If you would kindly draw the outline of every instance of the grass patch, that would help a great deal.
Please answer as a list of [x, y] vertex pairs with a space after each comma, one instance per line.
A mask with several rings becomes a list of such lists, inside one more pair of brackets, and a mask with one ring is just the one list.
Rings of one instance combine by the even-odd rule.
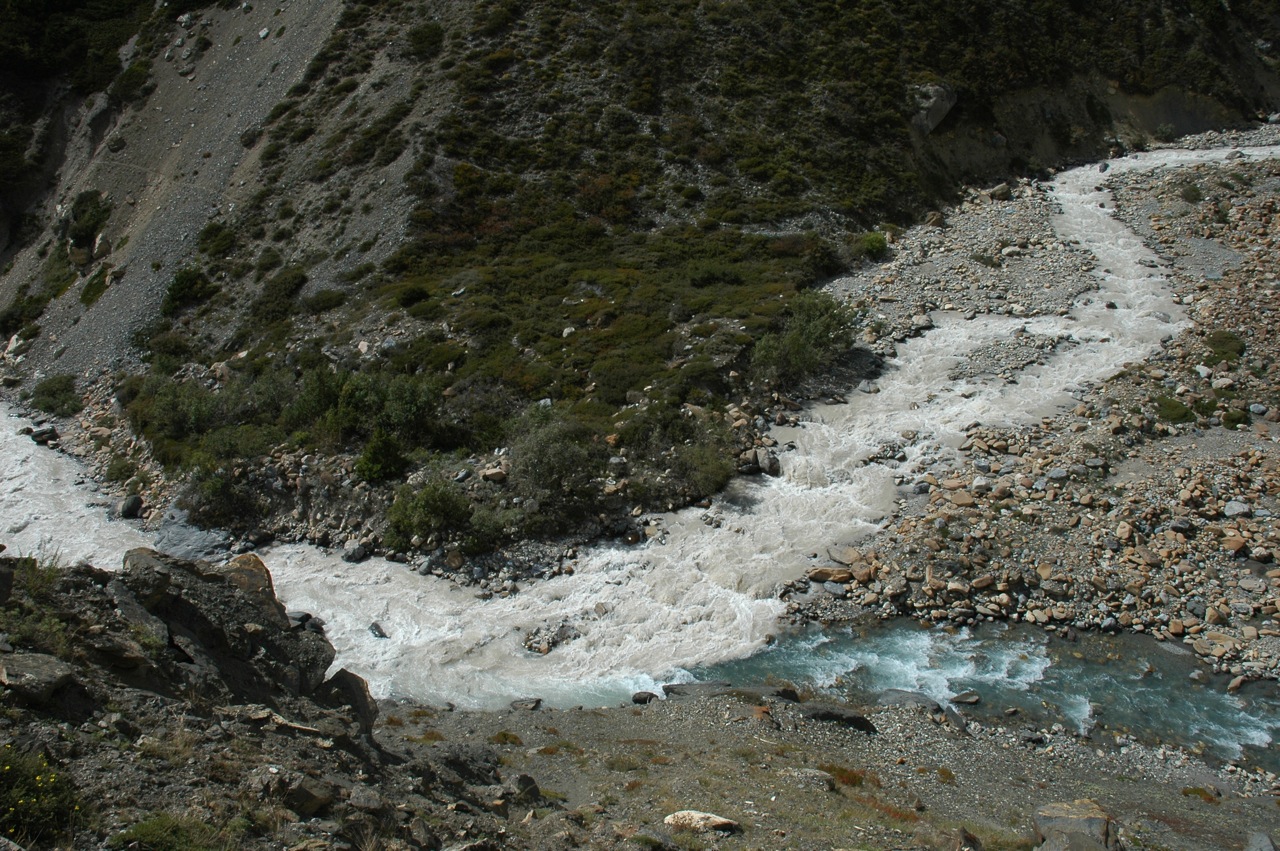
[[9, 743], [0, 749], [0, 837], [31, 847], [42, 847], [69, 833], [80, 811], [78, 795], [69, 777], [50, 764], [43, 754], [25, 754], [18, 751]]
[[1196, 418], [1195, 411], [1179, 400], [1170, 396], [1161, 396], [1154, 399], [1158, 418], [1166, 422], [1178, 424], [1194, 422]]

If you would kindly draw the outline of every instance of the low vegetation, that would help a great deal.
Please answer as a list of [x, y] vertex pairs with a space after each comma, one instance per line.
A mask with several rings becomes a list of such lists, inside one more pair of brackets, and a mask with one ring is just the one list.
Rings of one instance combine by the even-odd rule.
[[[240, 137], [262, 165], [260, 191], [205, 224], [170, 282], [157, 320], [134, 336], [150, 374], [121, 381], [120, 400], [162, 464], [190, 475], [187, 503], [202, 522], [237, 525], [267, 506], [237, 472], [279, 447], [351, 457], [353, 477], [378, 489], [390, 506], [385, 537], [396, 546], [445, 538], [478, 550], [515, 535], [556, 534], [605, 514], [682, 505], [715, 493], [733, 476], [752, 429], [732, 429], [727, 410], [828, 373], [852, 347], [861, 317], [816, 288], [848, 268], [888, 258], [894, 233], [975, 175], [944, 163], [946, 145], [978, 127], [990, 136], [1007, 94], [1098, 75], [1130, 93], [1153, 93], [1172, 82], [1244, 111], [1256, 105], [1232, 39], [1276, 30], [1265, 3], [1139, 2], [1101, 17], [1055, 1], [1020, 7], [925, 2], [834, 4], [661, 0], [619, 5], [570, 0], [480, 0], [462, 7], [348, 2], [328, 42], [264, 123]], [[0, 59], [27, 54], [45, 74], [76, 59], [76, 86], [108, 88], [119, 105], [145, 96], [162, 22], [199, 4], [173, 1], [156, 17], [134, 0], [69, 4], [63, 17], [25, 14], [0, 37]], [[87, 274], [80, 298], [90, 307], [105, 292], [110, 275], [84, 258], [113, 216], [109, 197], [92, 189], [74, 198], [64, 236], [47, 244], [43, 281], [27, 283], [0, 316], [0, 333], [35, 336], [44, 306]], [[374, 211], [361, 189], [394, 164], [410, 209], [407, 238], [393, 245], [344, 233], [355, 214]], [[1047, 119], [1044, 131], [1060, 151], [1089, 152], [1105, 144], [1107, 107], [1090, 99], [1087, 122]], [[460, 457], [493, 457], [501, 449], [506, 480], [489, 499], [445, 475]], [[957, 105], [926, 140], [916, 121], [925, 96], [934, 89], [956, 95]], [[0, 176], [28, 167], [22, 123], [0, 138]], [[107, 76], [100, 59], [126, 30], [141, 31], [136, 57]], [[1018, 143], [999, 168], [1036, 171], [1030, 144]], [[355, 327], [395, 332], [352, 346]]]

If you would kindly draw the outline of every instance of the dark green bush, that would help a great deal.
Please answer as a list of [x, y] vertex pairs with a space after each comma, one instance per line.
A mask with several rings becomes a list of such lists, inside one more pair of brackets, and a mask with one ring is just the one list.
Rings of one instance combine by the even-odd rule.
[[307, 284], [307, 277], [303, 269], [297, 266], [287, 266], [266, 281], [260, 294], [250, 305], [250, 320], [261, 328], [287, 318], [292, 313], [294, 297]]
[[95, 190], [86, 190], [78, 195], [72, 205], [70, 223], [66, 234], [74, 246], [87, 249], [92, 247], [97, 236], [107, 224], [113, 208], [111, 204], [103, 198], [102, 193]]
[[21, 753], [11, 743], [0, 748], [0, 836], [28, 847], [54, 847], [55, 840], [70, 830], [79, 812], [78, 797], [70, 775], [49, 764], [42, 753]]
[[887, 240], [884, 234], [874, 231], [870, 231], [851, 238], [849, 242], [849, 250], [854, 259], [866, 259], [876, 261], [885, 259], [889, 252]]
[[1172, 423], [1186, 423], [1195, 421], [1196, 416], [1193, 410], [1179, 400], [1168, 396], [1156, 397], [1157, 415], [1161, 420]]
[[444, 30], [439, 24], [432, 22], [416, 25], [408, 31], [406, 35], [409, 55], [421, 62], [427, 62], [433, 59], [438, 55], [443, 44]]
[[355, 463], [355, 473], [367, 481], [380, 482], [397, 478], [404, 472], [408, 465], [408, 460], [404, 457], [399, 441], [392, 435], [380, 428], [376, 428]]
[[96, 302], [107, 290], [108, 284], [109, 267], [104, 264], [99, 267], [86, 283], [80, 294], [80, 301], [87, 307], [93, 306]]
[[406, 484], [397, 491], [395, 500], [388, 512], [386, 542], [391, 549], [408, 550], [415, 536], [427, 537], [432, 534], [458, 532], [467, 529], [473, 510], [465, 494], [455, 484], [440, 478], [432, 478], [418, 488]]
[[344, 304], [347, 297], [345, 292], [338, 290], [324, 289], [304, 299], [302, 303], [304, 309], [309, 313], [318, 314], [332, 310]]
[[752, 354], [752, 368], [759, 377], [769, 383], [791, 384], [801, 380], [832, 364], [853, 346], [853, 316], [847, 307], [825, 292], [809, 291], [797, 295], [789, 301], [780, 329], [762, 336]]
[[235, 231], [230, 227], [220, 222], [215, 221], [207, 224], [201, 231], [197, 239], [197, 248], [199, 252], [216, 258], [229, 254], [236, 247], [236, 238]]
[[63, 374], [48, 377], [35, 385], [30, 400], [33, 407], [55, 416], [64, 417], [72, 416], [83, 409], [83, 402], [76, 388], [74, 375]]
[[116, 79], [109, 88], [109, 93], [112, 99], [118, 104], [131, 102], [137, 100], [146, 93], [151, 70], [151, 64], [149, 60], [142, 59], [131, 63]]
[[220, 292], [220, 287], [211, 281], [201, 269], [190, 267], [185, 267], [176, 272], [166, 292], [161, 309], [162, 315], [171, 316], [190, 306], [201, 303]]
[[1244, 353], [1246, 345], [1243, 339], [1233, 332], [1225, 330], [1216, 330], [1209, 333], [1205, 338], [1205, 343], [1210, 353], [1210, 360], [1215, 364], [1223, 361], [1234, 362]]
[[206, 822], [190, 816], [178, 816], [167, 813], [157, 813], [112, 837], [107, 846], [112, 849], [142, 849], [146, 851], [222, 851], [227, 848], [234, 847], [241, 831], [236, 829], [220, 830]]

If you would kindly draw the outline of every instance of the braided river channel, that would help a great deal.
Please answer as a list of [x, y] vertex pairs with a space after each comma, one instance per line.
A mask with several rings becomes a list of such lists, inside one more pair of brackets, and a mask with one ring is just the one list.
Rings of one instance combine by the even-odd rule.
[[[336, 553], [301, 544], [279, 545], [260, 552], [287, 607], [323, 617], [340, 665], [366, 677], [375, 696], [496, 709], [519, 697], [539, 697], [554, 706], [611, 705], [666, 682], [724, 678], [744, 685], [773, 678], [861, 699], [889, 687], [919, 690], [940, 701], [972, 688], [995, 713], [1016, 705], [1025, 717], [1078, 732], [1120, 730], [1228, 758], [1250, 758], [1280, 771], [1272, 740], [1280, 736], [1280, 705], [1273, 683], [1246, 696], [1229, 695], [1217, 678], [1188, 679], [1197, 664], [1187, 651], [1138, 637], [1084, 636], [1074, 645], [1032, 629], [995, 624], [970, 630], [925, 629], [903, 621], [854, 631], [818, 630], [783, 634], [771, 644], [782, 610], [777, 585], [803, 575], [813, 551], [871, 536], [891, 514], [904, 478], [955, 455], [968, 424], [1017, 425], [1074, 402], [1073, 395], [1158, 350], [1161, 340], [1188, 326], [1156, 256], [1113, 212], [1096, 164], [1063, 172], [1046, 188], [1059, 209], [1052, 222], [1060, 241], [1077, 244], [1096, 255], [1100, 289], [1083, 295], [1067, 315], [1027, 318], [935, 312], [931, 331], [901, 344], [877, 382], [880, 392], [804, 410], [802, 427], [776, 429], [774, 437], [796, 448], [784, 454], [779, 479], [737, 479], [715, 503], [719, 524], [706, 525], [701, 508], [666, 515], [663, 535], [639, 547], [599, 546], [580, 554], [572, 573], [529, 583], [516, 595], [481, 600], [473, 590], [378, 559], [349, 565]], [[24, 421], [5, 410], [0, 436], [0, 541], [13, 551], [114, 568], [129, 547], [166, 547], [175, 539], [107, 518], [110, 501], [75, 461], [17, 434]], [[1022, 330], [1070, 341], [1018, 374], [1016, 384], [992, 377], [948, 378], [969, 353]], [[1224, 160], [1229, 150], [1160, 150], [1112, 160], [1112, 173]], [[568, 624], [579, 634], [543, 656], [525, 650], [521, 638], [535, 629]], [[880, 458], [881, 445], [915, 434], [894, 461]], [[1280, 157], [1280, 147], [1241, 149], [1245, 157]]]

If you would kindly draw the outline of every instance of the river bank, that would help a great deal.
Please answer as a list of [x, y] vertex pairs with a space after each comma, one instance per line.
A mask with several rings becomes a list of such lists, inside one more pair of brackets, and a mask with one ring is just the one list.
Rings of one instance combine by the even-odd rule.
[[[1274, 282], [1277, 260], [1275, 202], [1280, 176], [1275, 162], [1237, 154], [1222, 162], [1099, 171], [1095, 177], [1115, 195], [1095, 200], [1143, 236], [1154, 253], [1131, 260], [1149, 270], [1151, 289], [1166, 289], [1169, 305], [1134, 305], [1141, 292], [1104, 297], [1103, 310], [1155, 318], [1167, 327], [1150, 356], [1131, 361], [1106, 382], [1084, 380], [1071, 390], [1069, 407], [1003, 426], [976, 421], [947, 436], [952, 442], [909, 451], [919, 436], [907, 434], [882, 454], [902, 457], [897, 480], [905, 491], [881, 534], [818, 552], [807, 582], [791, 584], [789, 616], [796, 623], [903, 615], [962, 624], [1005, 619], [1043, 625], [1047, 630], [1127, 629], [1185, 643], [1216, 670], [1244, 680], [1276, 677], [1280, 644], [1275, 615], [1280, 574], [1275, 565], [1280, 405], [1274, 318], [1280, 303]], [[1070, 315], [1099, 301], [1079, 275], [1113, 276], [1124, 258], [1104, 258], [1045, 236], [1053, 207], [1043, 188], [1025, 184], [1005, 202], [978, 194], [951, 218], [952, 226], [905, 233], [892, 268], [846, 287], [890, 311], [899, 303], [895, 293], [942, 293], [928, 306], [978, 317], [973, 298], [990, 300], [998, 313], [1029, 317], [1011, 338], [998, 339], [950, 369], [953, 381], [1001, 385], [1009, 396], [1040, 391], [1025, 373], [1048, 368], [1055, 350], [1092, 348], [1096, 341], [1045, 335], [1034, 318], [1048, 312]], [[917, 308], [895, 311], [890, 326], [929, 317]], [[971, 285], [983, 245], [996, 266]], [[1078, 306], [1064, 309], [1056, 282], [1065, 280], [1068, 294], [1085, 293]]]

